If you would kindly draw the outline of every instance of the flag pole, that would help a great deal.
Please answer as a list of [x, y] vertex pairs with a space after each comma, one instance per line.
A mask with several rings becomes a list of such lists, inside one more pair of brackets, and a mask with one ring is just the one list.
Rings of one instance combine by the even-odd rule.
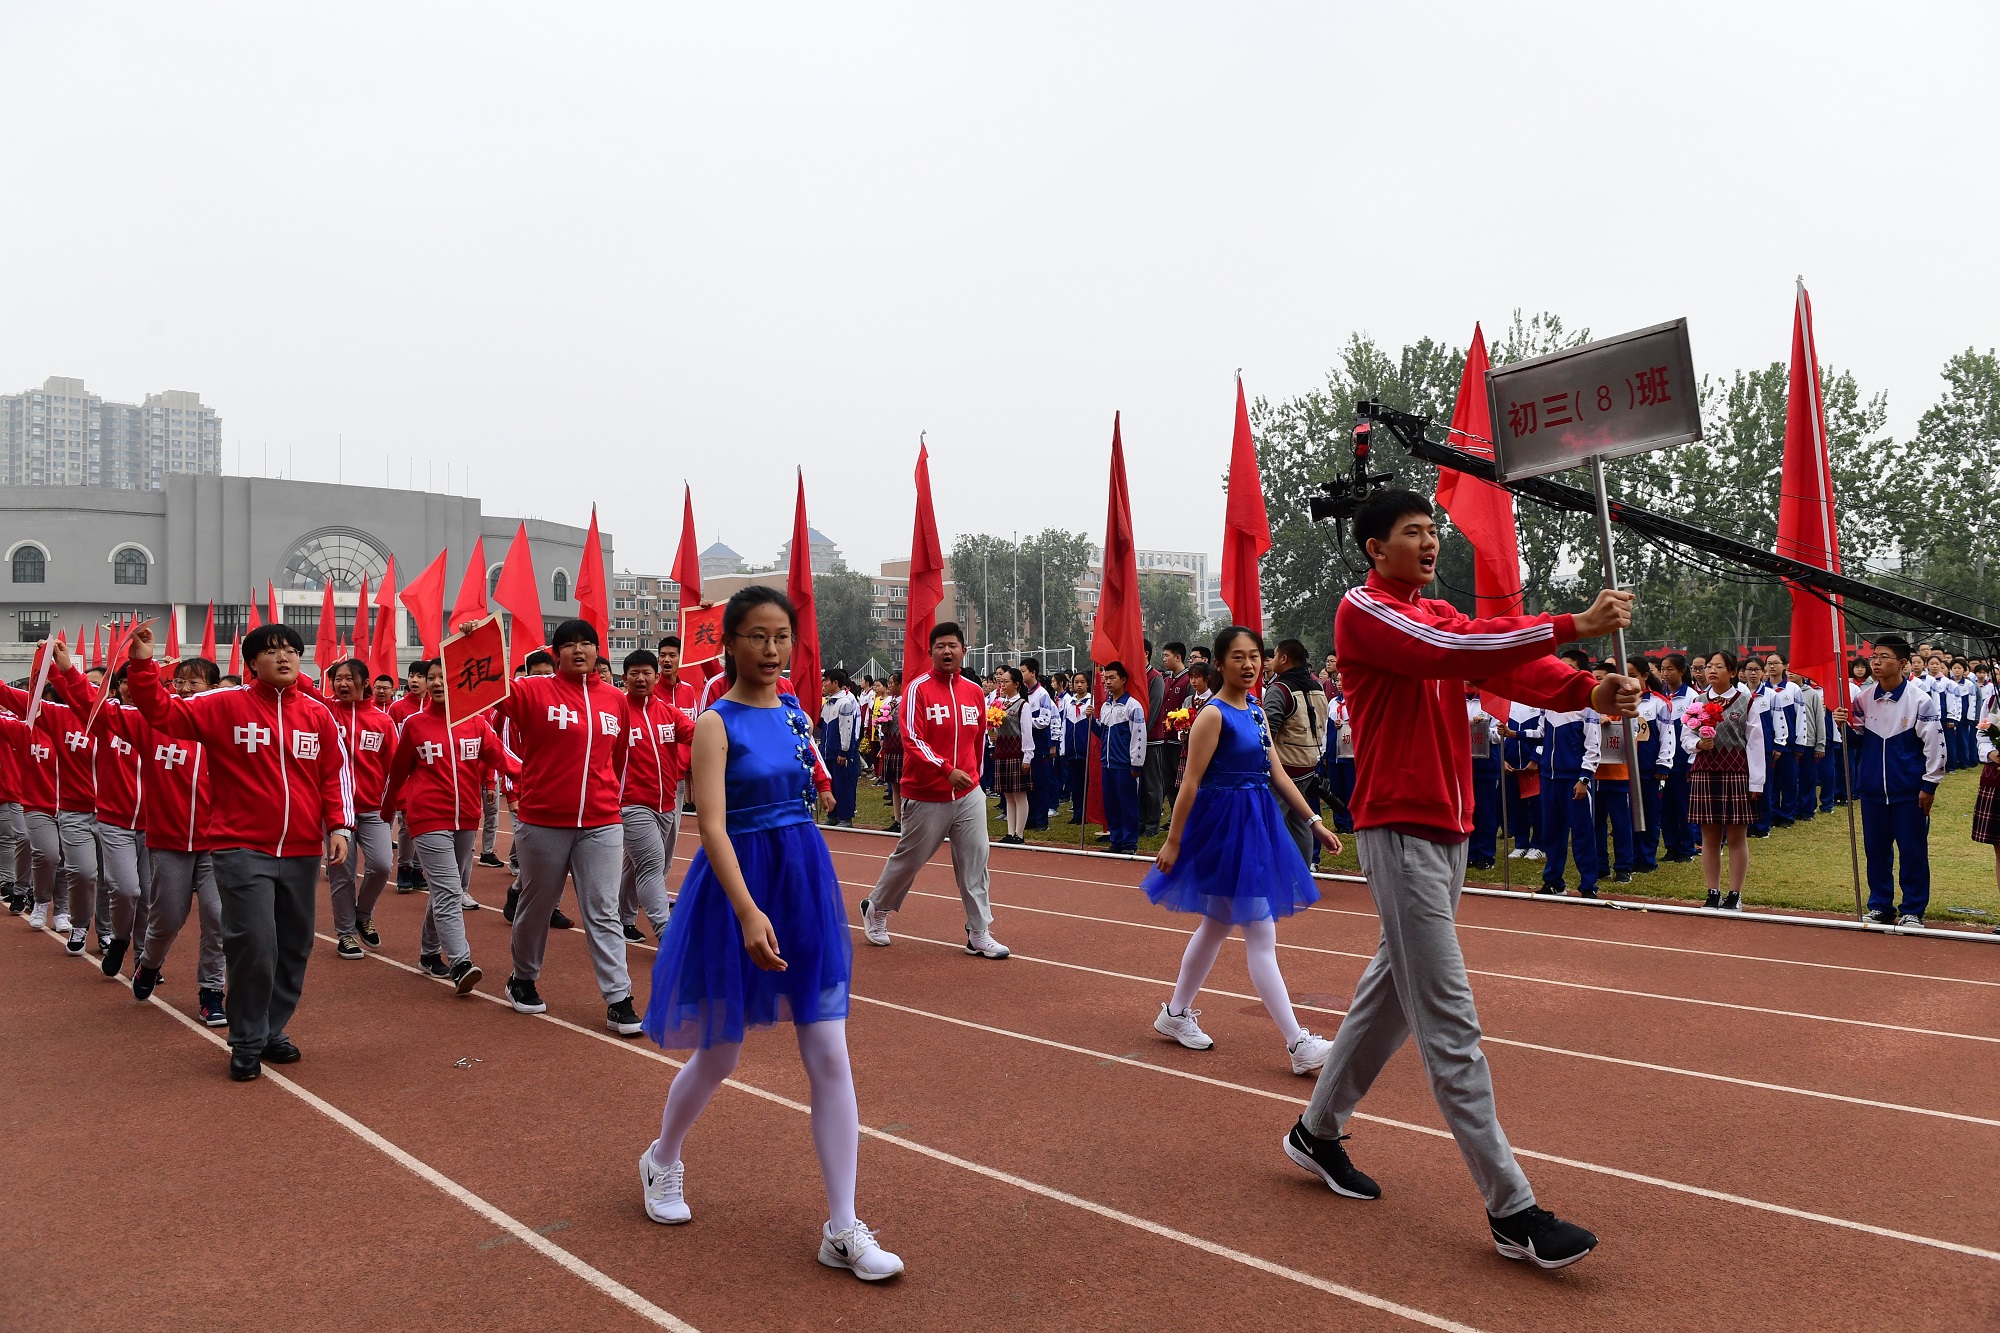
[[[1825, 437], [1819, 389], [1816, 345], [1802, 275], [1797, 278], [1796, 311], [1803, 334], [1808, 361], [1810, 406], [1820, 477], [1820, 500], [1823, 530], [1822, 536], [1830, 573], [1836, 535], [1833, 527], [1829, 445]], [[1848, 746], [1854, 740], [1851, 734], [1843, 736], [1840, 764], [1850, 838], [1852, 881], [1858, 919], [1867, 915], [1861, 884], [1857, 830]], [[1838, 676], [1839, 698], [1845, 712], [1850, 701], [1846, 642], [1838, 595], [1828, 595], [1828, 607], [1836, 656], [1832, 672]]]

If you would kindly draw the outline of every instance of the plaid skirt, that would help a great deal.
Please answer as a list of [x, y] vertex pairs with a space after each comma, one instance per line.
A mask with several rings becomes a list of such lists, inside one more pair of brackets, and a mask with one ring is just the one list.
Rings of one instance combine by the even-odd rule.
[[883, 741], [880, 775], [883, 782], [891, 785], [899, 784], [902, 776], [904, 760], [904, 748], [899, 738]]
[[1749, 786], [1747, 756], [1743, 750], [1718, 749], [1696, 753], [1689, 776], [1687, 818], [1696, 825], [1749, 825], [1756, 821], [1755, 803]]
[[1000, 793], [1027, 793], [1031, 787], [1031, 774], [1022, 761], [1022, 742], [1019, 736], [995, 737], [993, 745], [993, 791]]
[[1993, 845], [2000, 845], [2000, 764], [1990, 763], [1981, 764], [1981, 778], [1973, 816], [1971, 837], [1973, 841]]

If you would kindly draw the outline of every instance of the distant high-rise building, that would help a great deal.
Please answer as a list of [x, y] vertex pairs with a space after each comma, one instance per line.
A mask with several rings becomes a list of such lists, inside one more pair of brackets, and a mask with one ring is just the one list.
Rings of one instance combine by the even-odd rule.
[[704, 580], [713, 577], [730, 575], [742, 572], [744, 565], [741, 555], [719, 540], [700, 553], [700, 568]]
[[0, 396], [0, 483], [20, 485], [84, 486], [123, 490], [161, 490], [168, 474], [220, 475], [221, 425], [215, 410], [202, 404], [198, 393], [176, 390], [147, 395], [142, 405], [109, 402], [86, 390], [82, 379], [50, 376], [41, 388]]
[[[832, 573], [842, 562], [841, 551], [837, 544], [818, 530], [809, 526], [808, 535], [811, 573], [818, 574]], [[779, 549], [776, 567], [782, 570], [789, 568], [792, 541], [788, 538]]]

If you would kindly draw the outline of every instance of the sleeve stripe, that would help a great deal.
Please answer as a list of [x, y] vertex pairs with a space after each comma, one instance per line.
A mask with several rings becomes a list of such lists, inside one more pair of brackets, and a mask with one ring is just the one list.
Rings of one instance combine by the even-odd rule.
[[906, 744], [916, 749], [926, 761], [941, 768], [945, 765], [933, 749], [918, 735], [916, 727], [918, 687], [932, 678], [926, 673], [907, 686], [904, 695], [904, 705], [905, 719], [904, 728]]
[[1394, 628], [1434, 647], [1455, 650], [1494, 650], [1545, 641], [1554, 642], [1554, 624], [1547, 621], [1510, 631], [1473, 633], [1463, 633], [1424, 623], [1366, 593], [1364, 589], [1357, 587], [1347, 592], [1345, 600]]

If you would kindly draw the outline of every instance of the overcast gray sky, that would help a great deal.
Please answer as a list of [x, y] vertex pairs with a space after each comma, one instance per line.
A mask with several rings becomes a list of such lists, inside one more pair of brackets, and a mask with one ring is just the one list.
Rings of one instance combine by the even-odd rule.
[[1350, 332], [1463, 341], [1522, 306], [1607, 334], [1686, 314], [1698, 369], [1715, 373], [1788, 355], [1794, 273], [1813, 290], [1822, 358], [1889, 394], [1892, 427], [1909, 431], [1951, 353], [1997, 340], [1996, 18], [1982, 5], [1136, 5], [884, 6], [1, 4], [0, 93], [0, 392], [67, 373], [112, 398], [189, 387], [224, 414], [226, 470], [281, 469], [331, 481], [342, 437], [347, 480], [464, 482], [495, 512], [583, 522], [594, 499], [626, 569], [664, 573], [678, 535], [682, 478], [692, 481], [700, 533], [767, 560], [790, 531], [792, 465], [804, 465], [813, 519], [862, 569], [907, 553], [916, 439], [929, 430], [939, 523], [946, 534], [1066, 526], [1101, 536], [1111, 413], [1122, 408], [1140, 545], [1218, 552], [1235, 368], [1255, 397], [1313, 388]]

